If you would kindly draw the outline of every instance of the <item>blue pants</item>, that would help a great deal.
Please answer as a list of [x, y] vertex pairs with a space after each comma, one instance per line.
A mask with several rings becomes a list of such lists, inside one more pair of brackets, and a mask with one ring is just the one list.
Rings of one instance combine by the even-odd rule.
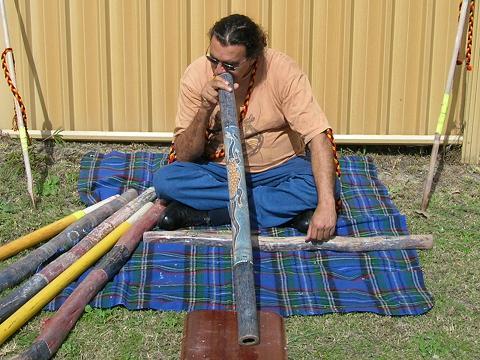
[[[272, 169], [257, 173], [246, 173], [246, 179], [249, 203], [251, 227], [271, 227], [283, 224], [304, 211], [317, 208], [317, 192], [309, 159], [305, 157], [296, 157]], [[184, 204], [199, 210], [206, 210], [225, 209], [229, 207], [229, 199], [227, 171], [225, 166], [212, 162], [199, 163], [183, 162], [177, 161], [162, 168], [154, 175], [153, 184], [159, 198], [178, 201]], [[337, 181], [337, 193], [339, 188]]]

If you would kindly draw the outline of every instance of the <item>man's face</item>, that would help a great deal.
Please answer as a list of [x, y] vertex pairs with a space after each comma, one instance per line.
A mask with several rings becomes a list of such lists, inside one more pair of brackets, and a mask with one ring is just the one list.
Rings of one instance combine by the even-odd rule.
[[[209, 50], [207, 53], [209, 59], [214, 73], [216, 75], [226, 72], [230, 72], [233, 76], [235, 81], [243, 78], [249, 71], [252, 60], [246, 58], [246, 49], [244, 45], [232, 45], [224, 46], [219, 42], [215, 36], [213, 36], [210, 43]], [[233, 65], [235, 69], [231, 69]]]

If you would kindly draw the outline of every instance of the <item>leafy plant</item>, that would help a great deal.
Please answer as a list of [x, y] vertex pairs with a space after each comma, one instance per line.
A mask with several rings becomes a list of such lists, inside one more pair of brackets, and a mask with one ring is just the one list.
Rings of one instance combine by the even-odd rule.
[[52, 175], [47, 177], [41, 186], [41, 190], [37, 192], [43, 196], [45, 196], [56, 195], [58, 191], [60, 184], [60, 179], [57, 175]]
[[64, 130], [61, 128], [57, 128], [59, 129], [54, 130], [53, 134], [52, 134], [44, 139], [42, 140], [44, 141], [53, 140], [55, 144], [62, 145], [66, 142], [65, 141], [63, 138], [62, 131]]
[[64, 351], [65, 355], [69, 357], [70, 358], [79, 358], [81, 354], [79, 346], [74, 341], [68, 340], [62, 345], [62, 350]]

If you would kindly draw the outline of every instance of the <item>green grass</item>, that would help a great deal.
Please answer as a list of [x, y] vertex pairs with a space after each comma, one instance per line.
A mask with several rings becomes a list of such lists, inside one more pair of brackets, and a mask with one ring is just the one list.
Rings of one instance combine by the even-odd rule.
[[[428, 211], [428, 218], [416, 213], [420, 206], [423, 183], [428, 170], [429, 150], [424, 148], [373, 148], [363, 147], [359, 150], [343, 149], [343, 153], [371, 154], [379, 169], [379, 176], [388, 187], [397, 206], [407, 215], [409, 228], [413, 234], [432, 233], [435, 239], [435, 249], [420, 252], [420, 258], [427, 286], [435, 298], [435, 307], [425, 315], [413, 317], [389, 317], [370, 314], [353, 314], [304, 317], [292, 317], [285, 319], [289, 359], [480, 359], [480, 248], [479, 244], [480, 222], [480, 167], [460, 164], [460, 149], [452, 148], [446, 154]], [[30, 153], [38, 201], [37, 208], [33, 210], [27, 192], [19, 142], [3, 137], [0, 141], [0, 243], [7, 242], [60, 218], [82, 207], [76, 189], [80, 157], [90, 150], [106, 151], [115, 150], [132, 151], [154, 149], [142, 144], [123, 145], [119, 144], [34, 142]], [[179, 357], [185, 313], [146, 311], [129, 311], [123, 308], [104, 310], [88, 308], [57, 354], [56, 359], [175, 359]], [[41, 325], [51, 314], [41, 312], [0, 348], [0, 357], [8, 357], [27, 349], [38, 333]], [[24, 254], [0, 263], [4, 267]]]

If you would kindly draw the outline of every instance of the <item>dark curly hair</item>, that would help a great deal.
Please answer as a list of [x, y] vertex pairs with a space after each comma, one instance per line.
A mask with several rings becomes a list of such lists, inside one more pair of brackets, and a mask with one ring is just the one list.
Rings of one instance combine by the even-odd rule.
[[267, 44], [266, 35], [262, 28], [245, 15], [233, 14], [218, 20], [209, 31], [208, 33], [210, 40], [214, 35], [223, 46], [234, 45], [244, 45], [246, 48], [246, 54], [247, 58], [254, 58], [262, 54], [263, 51]]

